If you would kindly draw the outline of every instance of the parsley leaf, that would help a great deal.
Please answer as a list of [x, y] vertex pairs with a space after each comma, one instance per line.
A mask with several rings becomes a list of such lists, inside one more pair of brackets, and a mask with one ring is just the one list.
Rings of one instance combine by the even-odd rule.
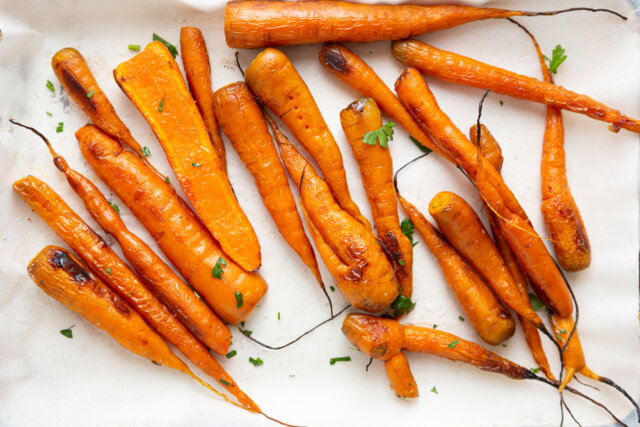
[[412, 299], [400, 295], [391, 303], [390, 308], [394, 310], [394, 316], [398, 316], [404, 314], [410, 313], [414, 309], [416, 304], [410, 300]]
[[333, 292], [335, 292], [335, 287], [334, 286], [330, 286], [330, 290]]
[[459, 315], [459, 319], [462, 323], [463, 322], [465, 321], [464, 317], [463, 317]]
[[230, 384], [230, 383], [223, 379], [219, 379], [219, 382], [224, 385], [227, 386], [231, 385]]
[[233, 357], [237, 354], [237, 351], [235, 350], [233, 350], [229, 352], [224, 356], [228, 359], [229, 359]]
[[565, 55], [565, 50], [558, 44], [555, 48], [552, 53], [552, 58], [550, 59], [546, 56], [543, 57], [549, 62], [549, 70], [551, 74], [556, 74], [559, 67], [567, 58], [567, 55]]
[[110, 205], [115, 212], [119, 214], [120, 213], [120, 209], [119, 208], [115, 203], [109, 202]]
[[105, 269], [105, 274], [110, 275], [111, 273], [111, 267], [107, 267], [109, 268]]
[[531, 293], [529, 293], [529, 298], [531, 306], [534, 311], [536, 311], [543, 307], [543, 304], [539, 298], [535, 294]]
[[430, 391], [435, 394], [439, 394], [439, 393], [435, 386], [434, 385]]
[[163, 96], [158, 106], [157, 110], [160, 112], [164, 111], [163, 110], [165, 100], [165, 96], [167, 96], [163, 94]]
[[412, 247], [414, 247], [419, 243], [413, 241], [413, 235], [415, 227], [411, 220], [408, 218], [404, 218], [406, 219], [403, 219], [400, 225], [401, 231], [409, 240], [412, 245]]
[[[221, 277], [224, 271], [222, 267], [227, 265], [225, 260], [221, 257], [219, 257], [213, 269], [212, 270], [212, 276], [218, 279], [221, 279]], [[241, 294], [239, 298], [242, 298]], [[237, 300], [237, 296], [236, 294], [236, 298]]]
[[176, 47], [159, 36], [155, 33], [153, 33], [153, 38], [152, 36], [153, 41], [159, 41], [165, 45], [173, 57], [175, 59], [178, 54]]
[[63, 132], [64, 123], [62, 122], [58, 122], [58, 124], [56, 128], [56, 132], [59, 133]]
[[90, 90], [86, 95], [87, 98], [92, 98], [92, 97], [94, 94], [95, 93], [94, 90]]
[[264, 362], [263, 361], [263, 360], [259, 358], [260, 357], [253, 359], [255, 358], [249, 357], [249, 362], [255, 366], [255, 367], [262, 366]]
[[388, 148], [388, 141], [393, 141], [393, 127], [395, 126], [395, 122], [389, 121], [376, 130], [365, 133], [363, 137], [363, 143], [370, 145], [375, 145], [378, 141], [382, 148]]
[[346, 362], [351, 361], [351, 360], [350, 356], [346, 356], [344, 357], [340, 357], [330, 358], [330, 365], [335, 365], [336, 362]]
[[53, 84], [50, 80], [47, 80], [46, 85], [46, 86], [50, 91], [55, 92], [55, 88]]
[[192, 162], [192, 166], [197, 167], [201, 167], [201, 164], [198, 162]]
[[448, 344], [448, 347], [452, 349], [456, 347], [456, 346], [459, 342], [459, 339], [457, 339]]
[[70, 326], [70, 327], [59, 331], [62, 335], [70, 339], [74, 338], [73, 337], [72, 329], [75, 325]]
[[243, 297], [241, 292], [236, 291], [235, 294], [236, 304], [237, 308], [239, 308], [243, 306]]
[[409, 138], [420, 151], [427, 154], [432, 152], [433, 150], [425, 146], [415, 138], [411, 136]]
[[536, 373], [540, 372], [540, 368], [538, 367], [539, 368], [534, 368], [530, 369], [531, 372], [535, 374], [538, 374]]
[[151, 154], [150, 150], [147, 146], [143, 146], [141, 152], [142, 150], [142, 154], [146, 157], [149, 157]]
[[128, 47], [129, 50], [137, 52], [138, 51], [140, 51], [140, 45], [134, 44], [129, 44]]
[[278, 320], [281, 320], [280, 312], [277, 313]]

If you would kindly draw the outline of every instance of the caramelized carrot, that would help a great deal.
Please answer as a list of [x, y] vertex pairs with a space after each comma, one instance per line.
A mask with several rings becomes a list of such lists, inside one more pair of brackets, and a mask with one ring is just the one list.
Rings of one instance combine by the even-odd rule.
[[198, 28], [189, 26], [181, 27], [180, 38], [182, 60], [188, 84], [194, 99], [206, 126], [210, 139], [223, 166], [226, 170], [226, 154], [224, 144], [219, 132], [218, 123], [213, 108], [213, 95], [211, 79], [211, 70], [208, 52], [204, 37], [202, 33]]
[[320, 63], [328, 70], [342, 81], [365, 97], [373, 98], [380, 109], [393, 118], [394, 121], [404, 128], [423, 145], [434, 151], [453, 162], [450, 158], [416, 123], [395, 95], [370, 66], [354, 53], [341, 44], [335, 43], [328, 43], [323, 46], [319, 54]]
[[[227, 257], [203, 226], [164, 180], [151, 172], [141, 160], [125, 150], [115, 141], [93, 126], [88, 125], [75, 132], [82, 154], [97, 174], [128, 207], [149, 232], [169, 259], [178, 269], [185, 279], [225, 322], [236, 324], [244, 320], [267, 291], [267, 284], [258, 273], [248, 273]], [[217, 264], [223, 268], [219, 278], [213, 276], [212, 272]]]
[[500, 146], [488, 129], [485, 125], [480, 124], [480, 139], [478, 143], [478, 127], [475, 123], [470, 129], [469, 134], [469, 139], [473, 145], [478, 146], [482, 155], [493, 167], [496, 171], [500, 172], [502, 167], [503, 161], [502, 151]]
[[385, 369], [391, 385], [398, 397], [405, 398], [417, 398], [419, 394], [418, 388], [410, 368], [407, 358], [403, 353], [399, 353], [386, 362], [385, 363]]
[[391, 156], [388, 149], [383, 147], [378, 143], [374, 145], [365, 144], [362, 139], [367, 132], [374, 132], [382, 126], [380, 112], [374, 100], [370, 98], [361, 98], [350, 105], [340, 113], [341, 124], [358, 165], [369, 202], [377, 234], [396, 272], [396, 276], [402, 288], [402, 295], [410, 299], [412, 292], [412, 272], [413, 250], [411, 242], [402, 232], [400, 228], [395, 190], [393, 186], [393, 168]]
[[525, 76], [466, 57], [453, 53], [441, 50], [422, 42], [415, 40], [403, 40], [392, 43], [392, 53], [399, 61], [408, 66], [417, 68], [421, 73], [449, 82], [487, 89], [503, 94], [517, 98], [545, 104], [552, 107], [564, 109], [578, 113], [584, 114], [594, 119], [610, 123], [610, 129], [616, 132], [621, 128], [640, 133], [640, 120], [631, 118], [585, 95], [579, 94], [563, 88], [552, 83]]
[[313, 239], [325, 264], [336, 281], [338, 287], [349, 302], [356, 308], [372, 312], [378, 312], [388, 307], [400, 293], [400, 287], [395, 277], [393, 269], [370, 229], [341, 209], [332, 195], [326, 182], [317, 175], [313, 168], [300, 154], [293, 145], [279, 141], [281, 156], [290, 175], [300, 190], [300, 202]]
[[526, 215], [513, 194], [493, 166], [479, 154], [477, 149], [455, 126], [438, 105], [427, 84], [416, 69], [408, 68], [400, 77], [396, 83], [396, 90], [402, 102], [423, 129], [433, 136], [439, 145], [449, 152], [459, 165], [476, 185], [480, 193], [491, 209], [498, 213], [500, 217], [499, 225], [500, 231], [528, 276], [537, 294], [549, 307], [563, 316], [569, 316], [573, 310], [573, 302], [565, 281], [541, 239], [530, 224]]
[[201, 220], [228, 256], [247, 271], [257, 270], [261, 264], [260, 246], [254, 230], [236, 199], [221, 161], [211, 144], [205, 124], [188, 90], [178, 66], [168, 49], [158, 40], [149, 44], [143, 51], [127, 61], [120, 64], [114, 71], [114, 76], [118, 84], [147, 121], [160, 142], [180, 184]]
[[125, 256], [141, 280], [172, 312], [189, 330], [209, 348], [222, 355], [227, 353], [231, 336], [228, 328], [186, 284], [153, 251], [146, 243], [128, 230], [119, 215], [111, 206], [99, 189], [88, 179], [78, 172], [70, 168], [64, 158], [55, 152], [46, 138], [35, 129], [13, 122], [30, 130], [42, 137], [54, 160], [54, 164], [65, 176], [70, 186], [83, 201], [87, 210], [106, 232], [112, 235], [119, 243]]
[[511, 315], [482, 280], [430, 223], [417, 209], [398, 193], [398, 200], [420, 234], [428, 248], [436, 258], [443, 272], [446, 281], [464, 310], [475, 330], [484, 341], [492, 345], [497, 345], [512, 336], [515, 331], [515, 324]]
[[136, 310], [148, 324], [158, 331], [161, 336], [174, 345], [192, 362], [210, 376], [221, 383], [227, 390], [235, 396], [242, 405], [253, 411], [260, 411], [257, 406], [237, 385], [207, 350], [178, 320], [139, 280], [129, 268], [113, 251], [47, 184], [31, 175], [14, 182], [14, 189], [20, 196], [83, 260], [95, 274]]
[[252, 62], [245, 72], [245, 79], [254, 94], [285, 123], [295, 137], [316, 161], [333, 195], [340, 207], [369, 228], [370, 225], [350, 196], [341, 153], [335, 140], [324, 120], [307, 86], [285, 54], [276, 49], [269, 48], [260, 53]]
[[502, 257], [478, 216], [468, 203], [459, 196], [451, 192], [445, 191], [437, 194], [431, 201], [429, 205], [429, 212], [448, 241], [474, 268], [484, 279], [489, 286], [503, 302], [517, 313], [533, 323], [538, 327], [544, 329], [544, 324], [537, 314], [531, 308], [528, 298], [524, 299], [516, 285]]
[[333, 41], [348, 41], [367, 42], [399, 39], [450, 28], [470, 22], [479, 20], [517, 16], [553, 15], [558, 12], [531, 12], [452, 5], [383, 5], [351, 3], [343, 1], [329, 0], [294, 2], [270, 1], [251, 1], [245, 0], [228, 2], [225, 11], [225, 35], [228, 46], [234, 48], [253, 48]]
[[250, 91], [244, 82], [237, 82], [223, 87], [214, 93], [212, 105], [216, 115], [220, 118], [220, 124], [225, 134], [254, 178], [265, 205], [280, 232], [286, 241], [313, 273], [320, 286], [324, 286], [312, 246], [304, 230], [300, 216], [283, 167], [261, 110]]

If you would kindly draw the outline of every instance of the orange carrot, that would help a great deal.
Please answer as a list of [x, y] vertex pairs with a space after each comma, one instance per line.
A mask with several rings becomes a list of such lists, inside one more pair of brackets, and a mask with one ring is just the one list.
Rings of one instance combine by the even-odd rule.
[[391, 385], [398, 397], [405, 398], [417, 398], [419, 395], [418, 387], [411, 371], [407, 358], [403, 353], [399, 353], [386, 362], [385, 363], [385, 369]]
[[493, 167], [496, 171], [500, 172], [503, 163], [503, 159], [501, 147], [485, 125], [480, 124], [480, 140], [478, 143], [478, 127], [475, 123], [470, 129], [469, 134], [469, 139], [473, 145], [478, 146], [482, 155]]
[[260, 246], [254, 230], [236, 199], [221, 161], [211, 144], [205, 124], [190, 94], [177, 64], [168, 50], [161, 42], [156, 41], [149, 44], [143, 51], [127, 61], [120, 64], [114, 71], [114, 76], [118, 84], [147, 121], [163, 147], [168, 160], [187, 196], [201, 220], [228, 256], [247, 271], [257, 270], [261, 264]]
[[616, 132], [621, 128], [640, 133], [640, 120], [631, 118], [585, 95], [579, 94], [563, 88], [552, 83], [525, 76], [466, 57], [453, 53], [441, 50], [422, 42], [415, 40], [403, 40], [392, 43], [392, 52], [399, 61], [408, 66], [417, 68], [421, 73], [449, 82], [487, 89], [503, 94], [517, 98], [545, 104], [549, 106], [584, 114], [594, 119], [609, 122], [611, 130]]
[[530, 224], [525, 213], [515, 197], [493, 166], [479, 154], [477, 149], [455, 126], [439, 107], [427, 84], [416, 69], [408, 68], [400, 77], [396, 83], [396, 90], [401, 100], [422, 128], [435, 138], [439, 145], [449, 152], [459, 165], [475, 183], [484, 200], [500, 217], [499, 225], [500, 231], [529, 277], [537, 294], [550, 308], [564, 316], [569, 316], [573, 310], [573, 302], [565, 281], [541, 239]]
[[418, 210], [398, 193], [398, 200], [425, 242], [430, 251], [436, 258], [444, 274], [446, 280], [477, 333], [486, 342], [492, 345], [497, 345], [512, 336], [515, 331], [515, 324], [510, 313], [500, 302], [483, 281]]
[[223, 166], [226, 170], [226, 154], [224, 144], [219, 132], [217, 120], [213, 110], [213, 95], [211, 79], [211, 70], [208, 52], [204, 37], [202, 33], [198, 28], [189, 26], [181, 27], [180, 38], [182, 61], [186, 76], [191, 92], [209, 133], [210, 139]]
[[279, 140], [281, 156], [290, 175], [300, 190], [300, 199], [302, 210], [317, 248], [325, 264], [336, 281], [338, 287], [349, 302], [356, 308], [372, 312], [378, 312], [388, 307], [400, 293], [400, 287], [395, 277], [393, 269], [370, 229], [341, 209], [332, 195], [326, 182], [317, 175], [313, 168], [300, 154], [293, 145]]
[[308, 88], [286, 55], [279, 50], [269, 48], [260, 53], [252, 62], [245, 72], [245, 79], [254, 94], [285, 123], [295, 137], [311, 155], [315, 160], [340, 207], [369, 228], [370, 225], [350, 196], [341, 153]]
[[[451, 5], [383, 5], [350, 3], [343, 1], [329, 0], [294, 2], [270, 1], [249, 1], [245, 0], [228, 2], [225, 11], [225, 35], [228, 46], [234, 48], [253, 48], [333, 41], [348, 41], [367, 42], [387, 40], [395, 40], [453, 27], [477, 20], [523, 16], [554, 15], [559, 12], [530, 12]], [[577, 10], [596, 10], [583, 8]]]
[[380, 112], [374, 100], [370, 98], [361, 98], [350, 105], [340, 113], [341, 124], [359, 167], [362, 179], [370, 205], [378, 237], [386, 250], [389, 260], [394, 266], [398, 280], [402, 288], [402, 295], [410, 299], [412, 292], [412, 272], [413, 250], [411, 242], [402, 232], [399, 225], [399, 221], [396, 196], [393, 186], [393, 168], [391, 156], [389, 150], [374, 140], [375, 145], [365, 144], [363, 138], [368, 132], [374, 132], [382, 126]]
[[[140, 159], [125, 150], [115, 141], [93, 126], [88, 125], [77, 131], [76, 135], [82, 154], [97, 174], [128, 207], [149, 232], [169, 259], [178, 269], [185, 279], [212, 308], [223, 321], [233, 324], [239, 323], [245, 319], [267, 291], [267, 284], [259, 274], [246, 272], [225, 254], [194, 215], [165, 181], [151, 172]], [[215, 278], [213, 271], [219, 270]]]
[[323, 46], [319, 54], [319, 59], [322, 65], [342, 81], [365, 97], [373, 98], [380, 109], [393, 118], [394, 121], [404, 128], [423, 145], [436, 152], [449, 160], [453, 161], [416, 123], [396, 96], [368, 64], [364, 62], [361, 58], [341, 44], [335, 43], [328, 43]]
[[207, 350], [150, 291], [139, 280], [129, 268], [113, 251], [47, 184], [32, 176], [28, 176], [14, 183], [14, 189], [20, 196], [83, 260], [95, 274], [136, 310], [148, 324], [158, 331], [161, 336], [174, 345], [192, 362], [210, 376], [221, 383], [227, 390], [235, 396], [242, 405], [253, 411], [260, 411], [257, 406], [237, 385]]
[[220, 124], [225, 134], [254, 178], [265, 205], [285, 240], [311, 270], [322, 288], [324, 286], [312, 246], [304, 230], [300, 216], [284, 170], [261, 110], [250, 91], [244, 82], [237, 82], [223, 87], [214, 93], [212, 105], [215, 113], [220, 119]]
[[211, 349], [222, 355], [227, 353], [231, 336], [228, 328], [186, 284], [153, 251], [146, 243], [128, 230], [119, 215], [111, 206], [99, 189], [88, 179], [78, 172], [70, 168], [64, 158], [55, 152], [46, 137], [34, 129], [12, 121], [13, 123], [31, 130], [43, 139], [53, 158], [54, 164], [65, 176], [70, 186], [83, 201], [87, 210], [106, 232], [114, 236], [119, 243], [125, 256], [137, 274], [145, 284], [195, 336]]
[[451, 192], [445, 191], [437, 194], [431, 201], [429, 205], [429, 212], [448, 241], [475, 269], [484, 279], [489, 286], [503, 302], [517, 313], [533, 323], [540, 328], [545, 329], [543, 322], [531, 308], [528, 298], [524, 299], [516, 285], [502, 257], [478, 216], [468, 203], [459, 196]]

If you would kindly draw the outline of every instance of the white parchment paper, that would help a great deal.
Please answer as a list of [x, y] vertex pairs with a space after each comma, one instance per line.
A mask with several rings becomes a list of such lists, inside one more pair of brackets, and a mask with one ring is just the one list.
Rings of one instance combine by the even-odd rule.
[[[105, 334], [40, 291], [26, 274], [26, 264], [45, 244], [64, 244], [10, 189], [13, 181], [30, 173], [46, 181], [101, 234], [36, 137], [8, 123], [10, 116], [43, 130], [72, 167], [89, 176], [119, 207], [127, 225], [155, 248], [151, 238], [130, 213], [97, 178], [80, 155], [73, 133], [88, 120], [64, 93], [50, 66], [50, 57], [60, 48], [73, 45], [83, 53], [97, 80], [139, 142], [152, 150], [151, 162], [175, 181], [160, 147], [144, 121], [112, 79], [113, 67], [132, 56], [127, 44], [148, 44], [154, 31], [179, 47], [179, 27], [192, 24], [201, 28], [207, 40], [216, 88], [242, 78], [223, 39], [223, 1], [54, 1], [46, 2], [1, 0], [0, 5], [0, 383], [0, 426], [162, 426], [166, 425], [207, 426], [275, 425], [266, 419], [233, 408], [181, 374], [128, 353]], [[416, 401], [400, 401], [389, 388], [382, 364], [375, 361], [365, 373], [368, 358], [354, 349], [341, 334], [339, 317], [291, 347], [276, 352], [254, 345], [232, 327], [234, 359], [220, 361], [243, 389], [269, 414], [290, 423], [317, 426], [358, 425], [377, 426], [422, 425], [545, 426], [559, 423], [559, 403], [556, 391], [540, 383], [514, 380], [425, 355], [408, 354], [421, 396]], [[604, 123], [565, 112], [566, 142], [569, 180], [591, 240], [594, 261], [588, 270], [568, 275], [580, 303], [580, 335], [590, 368], [617, 381], [637, 400], [640, 395], [638, 320], [638, 136], [629, 132], [610, 133]], [[625, 23], [605, 14], [577, 13], [555, 17], [520, 19], [535, 34], [547, 55], [560, 43], [569, 55], [556, 77], [557, 83], [591, 96], [634, 117], [640, 117], [640, 48], [637, 19]], [[263, 274], [271, 288], [246, 323], [253, 336], [274, 346], [288, 341], [328, 316], [328, 305], [309, 272], [285, 244], [263, 206], [253, 180], [228, 144], [229, 175], [239, 200], [254, 225], [263, 248]], [[545, 107], [491, 93], [485, 104], [483, 120], [501, 144], [505, 155], [504, 176], [541, 234], [539, 166]], [[531, 76], [541, 76], [535, 53], [528, 37], [508, 21], [485, 21], [419, 37], [435, 45]], [[340, 128], [338, 112], [359, 96], [324, 70], [317, 60], [318, 45], [284, 48], [307, 83], [342, 150], [352, 196], [367, 215], [369, 210], [356, 165]], [[463, 312], [448, 289], [434, 259], [421, 241], [414, 251], [414, 299], [418, 305], [405, 321], [442, 328], [470, 340], [480, 341], [468, 323], [457, 319]], [[410, 167], [399, 179], [403, 195], [426, 213], [428, 201], [440, 190], [455, 190], [480, 210], [478, 195], [455, 169], [433, 155]], [[482, 91], [429, 80], [441, 107], [465, 133], [474, 120]], [[402, 69], [384, 43], [348, 45], [369, 63], [391, 87]], [[521, 1], [489, 4], [520, 9], [548, 10], [581, 5], [613, 8], [631, 17], [632, 7], [623, 0]], [[535, 367], [519, 330], [514, 337], [494, 351], [525, 366]], [[607, 414], [568, 395], [567, 401], [583, 425], [610, 425]], [[420, 154], [398, 127], [390, 147], [396, 168]], [[630, 404], [604, 386], [598, 391], [587, 389], [633, 426]], [[258, 50], [240, 51], [240, 62], [246, 67]], [[351, 356], [352, 362], [329, 365], [330, 357]], [[73, 325], [74, 339], [67, 339], [57, 331]], [[336, 308], [344, 307], [345, 300], [337, 292], [331, 294]], [[255, 369], [247, 358], [260, 356], [265, 364]], [[549, 344], [548, 354], [557, 372], [557, 357]], [[56, 85], [54, 94], [44, 86], [48, 79]], [[63, 132], [55, 133], [59, 121], [65, 123]], [[332, 283], [329, 274], [323, 269], [325, 282]]]

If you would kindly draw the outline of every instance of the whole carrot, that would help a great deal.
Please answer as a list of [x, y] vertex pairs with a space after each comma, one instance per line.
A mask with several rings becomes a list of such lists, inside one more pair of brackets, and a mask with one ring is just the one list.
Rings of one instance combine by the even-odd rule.
[[126, 349], [157, 364], [164, 365], [182, 372], [231, 403], [237, 405], [194, 374], [172, 351], [162, 339], [125, 300], [121, 298], [92, 273], [84, 267], [78, 259], [64, 249], [50, 244], [37, 254], [30, 262], [27, 269], [30, 277], [45, 293], [86, 319], [91, 323], [104, 331]]
[[479, 154], [477, 149], [455, 126], [438, 105], [427, 84], [416, 69], [408, 68], [400, 77], [396, 83], [396, 90], [401, 100], [417, 121], [456, 161], [476, 185], [480, 193], [491, 209], [500, 215], [500, 231], [529, 277], [538, 295], [549, 307], [564, 316], [570, 315], [573, 310], [573, 302], [565, 281], [543, 242], [530, 224], [526, 215], [513, 194], [493, 166]]
[[214, 93], [212, 106], [215, 113], [220, 119], [221, 127], [245, 165], [253, 176], [264, 203], [285, 240], [311, 270], [322, 288], [324, 286], [312, 246], [304, 230], [300, 216], [283, 167], [261, 110], [250, 91], [244, 82], [237, 82], [223, 87]]
[[576, 93], [546, 81], [541, 81], [534, 78], [525, 76], [466, 57], [454, 53], [441, 50], [420, 41], [410, 39], [392, 42], [392, 53], [399, 61], [408, 66], [417, 68], [421, 73], [446, 81], [486, 89], [517, 98], [536, 102], [586, 115], [594, 119], [609, 122], [611, 130], [615, 132], [622, 128], [635, 132], [640, 132], [640, 120], [631, 118], [587, 96]]
[[416, 123], [393, 92], [364, 60], [341, 44], [335, 43], [326, 43], [319, 52], [320, 63], [329, 71], [363, 96], [373, 98], [380, 109], [393, 118], [394, 121], [404, 128], [423, 145], [434, 151], [453, 162], [450, 158]]
[[[225, 35], [228, 46], [234, 48], [253, 48], [333, 41], [348, 41], [367, 42], [387, 40], [395, 40], [434, 31], [446, 29], [477, 20], [523, 16], [554, 15], [562, 11], [548, 12], [530, 12], [451, 5], [388, 5], [362, 4], [331, 0], [295, 2], [271, 1], [253, 1], [246, 0], [228, 2], [225, 11]], [[576, 8], [570, 10], [585, 10], [596, 11], [596, 9]]]
[[95, 274], [136, 310], [148, 324], [158, 331], [161, 336], [174, 345], [192, 362], [210, 376], [221, 383], [227, 390], [235, 396], [242, 405], [253, 411], [260, 411], [257, 406], [237, 385], [207, 350], [178, 320], [139, 280], [129, 268], [113, 251], [47, 184], [32, 176], [28, 176], [15, 182], [13, 188], [20, 196], [87, 264]]
[[388, 149], [382, 146], [382, 142], [374, 138], [373, 143], [365, 143], [364, 137], [370, 132], [376, 132], [382, 125], [380, 112], [374, 100], [370, 98], [361, 98], [340, 112], [341, 124], [358, 165], [371, 210], [378, 237], [388, 253], [389, 260], [394, 266], [397, 278], [402, 288], [402, 295], [410, 299], [412, 292], [412, 278], [413, 248], [411, 242], [402, 232], [400, 228], [395, 190], [393, 186], [393, 168], [391, 156]]
[[233, 324], [240, 323], [248, 316], [267, 290], [267, 284], [258, 273], [247, 273], [223, 252], [204, 227], [173, 190], [168, 183], [153, 173], [139, 158], [124, 150], [122, 146], [95, 127], [89, 125], [77, 130], [76, 136], [84, 157], [97, 174], [126, 205], [151, 234], [162, 250], [185, 278], [223, 321]]
[[312, 237], [325, 264], [336, 281], [338, 287], [349, 302], [356, 308], [374, 313], [386, 309], [400, 293], [400, 288], [392, 268], [371, 230], [341, 208], [333, 197], [326, 182], [317, 175], [313, 168], [300, 154], [292, 144], [280, 142], [280, 153], [289, 174], [300, 190], [300, 203]]
[[34, 129], [12, 121], [13, 123], [31, 130], [43, 139], [53, 158], [54, 164], [65, 176], [70, 186], [83, 201], [87, 210], [106, 232], [114, 236], [120, 245], [125, 257], [143, 282], [172, 312], [189, 330], [209, 348], [222, 355], [227, 353], [231, 336], [228, 328], [186, 284], [153, 251], [146, 243], [128, 230], [119, 215], [96, 186], [82, 174], [70, 168], [64, 158], [56, 153], [47, 139]]
[[228, 256], [247, 271], [257, 270], [261, 263], [260, 246], [254, 229], [236, 199], [221, 161], [211, 144], [205, 124], [189, 92], [178, 65], [166, 47], [159, 40], [151, 43], [141, 52], [129, 60], [118, 65], [114, 71], [114, 79], [147, 121], [160, 142], [180, 184], [201, 220]]
[[284, 53], [276, 49], [269, 48], [261, 52], [251, 63], [245, 72], [245, 79], [254, 94], [285, 123], [295, 137], [311, 155], [318, 165], [336, 200], [342, 208], [365, 225], [370, 227], [368, 220], [362, 215], [350, 196], [341, 153], [335, 140], [324, 120], [311, 93], [293, 65]]
[[181, 28], [180, 36], [181, 52], [183, 65], [190, 90], [206, 126], [212, 143], [221, 162], [226, 170], [226, 154], [224, 144], [219, 132], [218, 123], [213, 110], [213, 95], [211, 79], [211, 70], [208, 52], [204, 37], [202, 33], [197, 27], [186, 26]]
[[459, 196], [451, 192], [446, 191], [436, 194], [429, 204], [429, 212], [448, 241], [475, 269], [484, 279], [489, 286], [503, 302], [517, 313], [533, 323], [541, 329], [545, 329], [543, 322], [537, 314], [531, 308], [528, 298], [524, 299], [516, 285], [501, 255], [478, 216], [468, 203]]
[[398, 193], [398, 199], [400, 203], [431, 252], [436, 258], [443, 272], [445, 279], [479, 336], [488, 344], [496, 345], [504, 341], [513, 335], [515, 331], [515, 323], [509, 311], [504, 307], [485, 283], [450, 245], [421, 213], [410, 203]]

